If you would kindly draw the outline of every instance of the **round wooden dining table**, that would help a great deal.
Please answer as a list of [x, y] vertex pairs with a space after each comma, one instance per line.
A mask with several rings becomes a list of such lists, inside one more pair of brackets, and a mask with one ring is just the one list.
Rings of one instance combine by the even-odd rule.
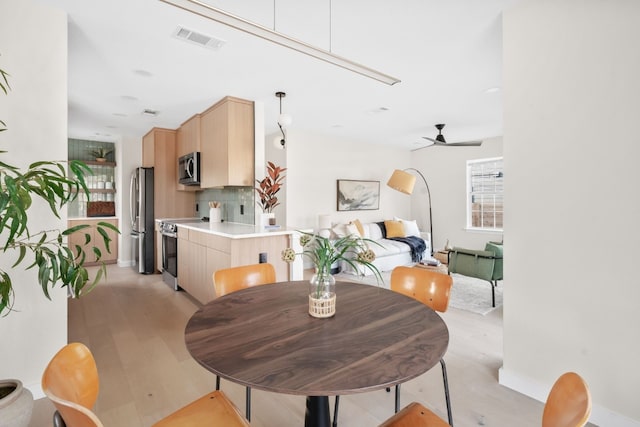
[[206, 369], [230, 381], [253, 388], [272, 392], [307, 396], [305, 427], [330, 427], [328, 396], [366, 392], [390, 387], [410, 380], [426, 372], [442, 358], [448, 346], [449, 336], [447, 326], [437, 313], [422, 303], [401, 294], [376, 286], [346, 282], [336, 282], [337, 308], [334, 317], [323, 319], [311, 317], [308, 313], [308, 281], [292, 281], [252, 287], [217, 298], [200, 308], [189, 320], [185, 330], [186, 346], [192, 357]]

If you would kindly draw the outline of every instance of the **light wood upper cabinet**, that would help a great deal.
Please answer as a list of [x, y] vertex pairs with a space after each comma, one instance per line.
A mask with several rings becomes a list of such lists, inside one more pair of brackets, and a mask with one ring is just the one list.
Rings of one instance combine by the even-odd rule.
[[200, 115], [201, 188], [228, 186], [252, 186], [254, 179], [254, 107], [253, 102], [233, 97], [225, 97]]
[[197, 152], [201, 150], [200, 137], [200, 114], [196, 114], [182, 124], [177, 131], [177, 156], [178, 158], [192, 152]]
[[143, 137], [143, 167], [154, 167], [154, 219], [162, 218], [193, 217], [195, 212], [195, 193], [178, 191], [177, 161], [176, 150], [176, 131], [170, 129], [154, 128]]

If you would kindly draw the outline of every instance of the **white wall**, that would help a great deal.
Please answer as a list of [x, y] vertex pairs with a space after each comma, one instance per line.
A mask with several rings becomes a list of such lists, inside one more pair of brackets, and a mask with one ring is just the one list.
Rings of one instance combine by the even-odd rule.
[[[0, 156], [3, 161], [22, 167], [36, 160], [65, 160], [67, 156], [67, 25], [66, 14], [34, 3], [29, 0], [2, 0], [0, 19], [0, 67], [10, 74], [11, 92], [0, 96], [0, 119], [6, 123], [8, 130], [0, 134], [0, 148], [9, 152]], [[19, 268], [11, 269], [15, 256], [4, 253], [0, 260], [3, 269], [10, 273], [15, 289], [15, 312], [0, 319], [0, 336], [3, 340], [0, 355], [0, 378], [18, 378], [37, 397], [42, 396], [40, 381], [42, 373], [49, 360], [67, 341], [67, 308], [66, 293], [58, 287], [52, 294], [53, 301], [46, 300], [38, 283], [35, 270], [23, 271], [26, 262]], [[61, 219], [54, 218], [44, 203], [38, 201], [30, 210], [30, 230], [34, 232], [44, 229], [66, 229], [66, 208]]]
[[[372, 147], [355, 142], [327, 137], [298, 130], [292, 127], [289, 131], [286, 150], [288, 171], [286, 184], [287, 200], [286, 212], [287, 226], [301, 228], [316, 227], [318, 214], [330, 214], [333, 222], [346, 222], [356, 219], [366, 222], [390, 219], [395, 215], [406, 218], [410, 215], [410, 198], [386, 186], [387, 181], [394, 169], [409, 167], [410, 151], [381, 147]], [[380, 181], [380, 210], [338, 212], [336, 208], [337, 179], [373, 180]]]
[[[448, 239], [451, 246], [463, 247], [473, 249], [483, 249], [488, 241], [502, 241], [502, 233], [484, 232], [466, 230], [466, 161], [471, 160], [498, 157], [502, 156], [502, 137], [486, 138], [480, 147], [447, 147], [431, 146], [412, 152], [411, 167], [420, 171], [427, 181], [431, 195], [433, 222], [433, 230], [434, 250], [443, 249]], [[428, 230], [428, 199], [426, 187], [418, 175], [411, 201], [412, 216], [417, 219], [421, 229]]]
[[504, 301], [504, 362], [499, 382], [543, 401], [551, 384], [563, 372], [573, 370], [584, 376], [589, 385], [595, 402], [591, 420], [601, 426], [640, 426], [640, 406], [637, 398], [640, 387], [640, 283], [637, 266], [640, 258], [640, 203], [638, 199], [640, 179], [638, 126], [640, 90], [640, 2], [635, 0], [603, 1], [598, 0], [528, 1], [504, 14], [504, 76], [505, 116], [504, 143], [506, 199], [505, 234], [505, 275], [508, 279]]

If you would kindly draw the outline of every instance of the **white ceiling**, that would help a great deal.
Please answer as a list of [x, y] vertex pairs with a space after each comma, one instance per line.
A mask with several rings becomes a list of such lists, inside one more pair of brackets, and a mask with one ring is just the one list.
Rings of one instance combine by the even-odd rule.
[[[283, 112], [291, 114], [294, 128], [348, 139], [415, 149], [429, 144], [421, 136], [436, 136], [435, 123], [447, 123], [444, 133], [450, 142], [502, 135], [502, 92], [486, 90], [502, 86], [501, 53], [501, 12], [520, 0], [405, 0], [396, 2], [381, 0], [235, 0], [204, 0], [209, 4], [272, 29], [285, 34], [400, 79], [401, 83], [390, 86], [176, 8], [158, 0], [36, 0], [68, 12], [69, 28], [69, 135], [77, 138], [114, 140], [121, 136], [141, 137], [153, 126], [176, 128], [185, 120], [227, 95], [258, 101], [264, 103], [266, 133], [275, 132], [279, 105], [275, 92], [284, 90]], [[213, 51], [172, 38], [172, 34], [180, 26], [227, 41], [219, 51]], [[158, 110], [156, 118], [141, 114], [144, 109]]]

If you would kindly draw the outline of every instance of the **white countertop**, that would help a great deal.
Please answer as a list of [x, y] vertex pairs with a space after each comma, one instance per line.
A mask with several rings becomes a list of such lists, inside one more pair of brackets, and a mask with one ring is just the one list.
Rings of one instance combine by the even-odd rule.
[[176, 225], [180, 227], [209, 233], [220, 236], [234, 239], [243, 238], [248, 238], [274, 236], [281, 235], [290, 235], [296, 232], [296, 229], [290, 229], [286, 227], [282, 227], [277, 229], [268, 229], [266, 230], [259, 226], [239, 223], [224, 222], [218, 223], [214, 223], [198, 221], [192, 222], [181, 222]]

